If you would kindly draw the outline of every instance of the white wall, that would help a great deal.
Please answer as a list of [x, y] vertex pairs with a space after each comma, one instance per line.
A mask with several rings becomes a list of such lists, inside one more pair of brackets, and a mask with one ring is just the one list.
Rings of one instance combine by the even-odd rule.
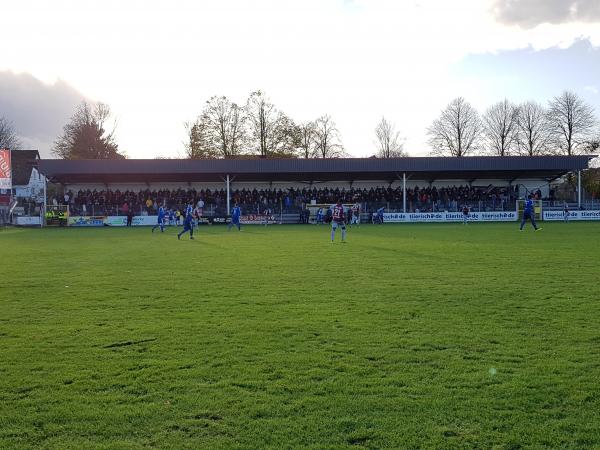
[[42, 202], [44, 197], [44, 185], [45, 181], [43, 176], [40, 174], [36, 168], [33, 168], [30, 177], [29, 184], [22, 186], [14, 186], [15, 190], [15, 194], [17, 197], [34, 198], [38, 200], [36, 201]]

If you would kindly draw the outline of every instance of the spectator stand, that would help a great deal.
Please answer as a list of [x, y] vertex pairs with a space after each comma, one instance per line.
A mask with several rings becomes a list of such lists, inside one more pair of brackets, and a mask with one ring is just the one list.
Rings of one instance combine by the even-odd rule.
[[588, 166], [589, 156], [546, 156], [542, 157], [397, 158], [387, 159], [365, 158], [329, 159], [235, 159], [211, 160], [40, 160], [39, 170], [60, 187], [61, 197], [58, 202], [68, 203], [72, 215], [93, 216], [125, 216], [130, 209], [138, 216], [155, 216], [158, 205], [183, 210], [185, 204], [203, 202], [203, 216], [216, 218], [228, 216], [233, 203], [239, 203], [243, 215], [260, 215], [269, 210], [283, 223], [297, 223], [307, 220], [300, 213], [308, 208], [313, 219], [314, 212], [311, 204], [330, 205], [341, 199], [344, 204], [360, 203], [362, 213], [368, 215], [383, 205], [387, 212], [422, 213], [444, 211], [457, 211], [466, 203], [472, 211], [515, 211], [517, 199], [536, 189], [545, 198], [549, 197], [551, 183], [568, 173], [578, 174]]

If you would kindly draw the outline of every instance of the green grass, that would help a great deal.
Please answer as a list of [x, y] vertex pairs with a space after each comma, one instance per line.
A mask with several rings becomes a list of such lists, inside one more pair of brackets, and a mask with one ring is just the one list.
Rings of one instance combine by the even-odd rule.
[[217, 226], [201, 228], [195, 241], [176, 239], [173, 231], [151, 234], [149, 229], [9, 229], [0, 231], [0, 448], [96, 449], [187, 448], [340, 448], [361, 446], [371, 448], [600, 448], [600, 223], [546, 223], [542, 232], [520, 232], [514, 224], [433, 224], [366, 226], [349, 230], [348, 244], [329, 243], [328, 228], [311, 226], [247, 227], [240, 233]]

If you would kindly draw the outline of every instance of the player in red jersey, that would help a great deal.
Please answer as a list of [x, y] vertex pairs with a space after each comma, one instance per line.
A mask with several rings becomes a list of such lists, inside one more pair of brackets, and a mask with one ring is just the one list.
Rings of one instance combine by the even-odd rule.
[[331, 241], [334, 242], [335, 234], [337, 228], [340, 227], [341, 231], [342, 242], [345, 242], [346, 233], [346, 229], [344, 208], [340, 199], [337, 203], [333, 208], [332, 215], [332, 222]]

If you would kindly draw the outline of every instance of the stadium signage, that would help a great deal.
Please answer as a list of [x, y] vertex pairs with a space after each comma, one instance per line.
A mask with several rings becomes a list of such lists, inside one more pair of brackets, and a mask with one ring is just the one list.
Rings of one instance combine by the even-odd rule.
[[41, 225], [41, 218], [38, 216], [18, 216], [16, 219], [16, 224], [20, 226], [37, 226]]
[[210, 223], [217, 224], [225, 224], [230, 222], [231, 221], [230, 218], [224, 217], [213, 217], [210, 219]]
[[[384, 213], [384, 222], [395, 223], [430, 222], [456, 222], [463, 221], [463, 214], [459, 212], [435, 212], [433, 213]], [[497, 221], [516, 221], [518, 218], [516, 211], [509, 211], [507, 212], [473, 212], [469, 214], [468, 220], [472, 222]]]
[[[570, 211], [569, 213], [568, 220], [600, 220], [600, 210], [584, 210], [580, 211]], [[557, 221], [564, 220], [564, 212], [559, 210], [560, 211], [543, 211], [543, 220], [552, 221]]]
[[[126, 226], [127, 222], [126, 216], [71, 216], [68, 220], [69, 226], [84, 227], [91, 227], [114, 226], [119, 227]], [[157, 216], [134, 216], [132, 219], [132, 226], [152, 226], [157, 224]], [[212, 217], [208, 218], [201, 218], [200, 221], [203, 224], [225, 224], [230, 222], [230, 218], [226, 217]], [[262, 222], [244, 222], [242, 219], [242, 223], [264, 223], [264, 218]], [[167, 221], [165, 225], [170, 226]], [[270, 221], [267, 223], [275, 223]]]
[[274, 215], [260, 215], [241, 215], [240, 220], [241, 224], [273, 224], [277, 223]]
[[12, 189], [11, 163], [11, 155], [10, 150], [6, 149], [0, 149], [0, 189]]
[[105, 218], [104, 216], [69, 216], [68, 219], [68, 225], [70, 226], [83, 227], [87, 227], [104, 226], [104, 222]]

